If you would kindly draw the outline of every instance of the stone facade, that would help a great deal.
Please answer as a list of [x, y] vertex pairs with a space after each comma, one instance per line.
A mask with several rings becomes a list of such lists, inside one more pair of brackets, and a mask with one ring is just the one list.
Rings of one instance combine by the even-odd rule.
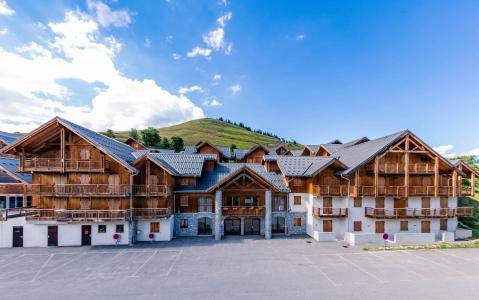
[[[212, 222], [212, 228], [214, 234], [214, 222], [215, 214], [210, 212], [201, 212], [197, 213], [179, 213], [175, 214], [174, 231], [175, 236], [198, 236], [198, 219], [205, 217], [211, 218]], [[188, 220], [188, 228], [180, 228], [182, 218]]]
[[[306, 212], [288, 212], [286, 215], [286, 222], [287, 234], [289, 235], [306, 234]], [[301, 227], [298, 227], [294, 226], [294, 219], [296, 218], [301, 218]]]

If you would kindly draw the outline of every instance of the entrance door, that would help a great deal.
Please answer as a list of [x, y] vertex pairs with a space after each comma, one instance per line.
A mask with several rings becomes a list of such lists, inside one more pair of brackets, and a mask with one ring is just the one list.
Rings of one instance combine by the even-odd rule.
[[260, 219], [256, 218], [246, 218], [244, 221], [244, 234], [247, 235], [259, 235], [260, 233]]
[[91, 225], [82, 225], [81, 230], [82, 228], [82, 246], [87, 246], [91, 245]]
[[58, 226], [48, 226], [48, 246], [58, 246]]
[[281, 216], [273, 216], [272, 219], [272, 233], [279, 233], [284, 234], [285, 232], [285, 218]]
[[23, 247], [23, 227], [21, 226], [14, 226], [13, 229], [13, 247]]
[[212, 235], [212, 222], [211, 218], [205, 217], [198, 219], [198, 235]]
[[424, 233], [430, 233], [430, 221], [421, 221], [421, 232]]
[[227, 235], [241, 235], [241, 219], [237, 218], [229, 218], [224, 220], [224, 234]]

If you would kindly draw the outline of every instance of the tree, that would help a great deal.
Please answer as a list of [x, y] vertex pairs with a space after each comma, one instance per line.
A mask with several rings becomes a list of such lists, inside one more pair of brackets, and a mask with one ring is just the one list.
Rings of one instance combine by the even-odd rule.
[[129, 137], [130, 137], [136, 140], [139, 140], [139, 134], [137, 129], [133, 128], [132, 127], [129, 133]]
[[230, 152], [233, 153], [234, 153], [234, 150], [238, 148], [237, 147], [235, 144], [231, 144], [230, 147]]
[[166, 137], [165, 136], [162, 140], [162, 146], [160, 146], [164, 149], [170, 149], [170, 143], [168, 138]]
[[115, 138], [115, 135], [112, 129], [107, 129], [107, 130], [104, 135], [105, 135], [111, 138]]
[[183, 150], [184, 148], [184, 142], [182, 138], [177, 136], [175, 136], [171, 138], [172, 142], [172, 148], [177, 152], [179, 152]]
[[160, 146], [161, 140], [158, 130], [152, 127], [149, 127], [149, 128], [142, 130], [141, 133], [143, 143], [145, 146], [150, 147]]

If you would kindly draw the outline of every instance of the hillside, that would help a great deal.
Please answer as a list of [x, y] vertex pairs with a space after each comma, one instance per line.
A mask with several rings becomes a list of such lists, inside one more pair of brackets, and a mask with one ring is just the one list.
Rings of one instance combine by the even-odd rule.
[[[227, 146], [234, 144], [239, 148], [249, 148], [255, 145], [261, 144], [269, 147], [273, 147], [282, 144], [279, 139], [249, 131], [245, 129], [216, 119], [206, 118], [190, 121], [180, 124], [159, 129], [160, 136], [169, 138], [176, 136], [182, 137], [186, 145], [194, 144], [199, 141], [208, 141], [216, 145]], [[124, 140], [128, 137], [128, 132], [115, 132], [117, 139]], [[300, 145], [286, 144], [287, 149], [302, 149]]]

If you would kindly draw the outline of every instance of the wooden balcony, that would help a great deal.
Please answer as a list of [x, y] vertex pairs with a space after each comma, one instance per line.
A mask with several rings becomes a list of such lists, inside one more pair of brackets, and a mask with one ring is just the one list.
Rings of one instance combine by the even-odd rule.
[[[406, 189], [409, 196], [435, 196], [435, 186], [408, 186], [410, 187], [402, 186], [378, 186], [378, 196], [402, 197], [406, 197]], [[370, 196], [374, 197], [376, 192], [375, 186], [351, 186], [351, 196]], [[438, 186], [438, 196], [452, 196], [453, 192], [452, 186]], [[458, 195], [459, 193], [459, 187], [458, 189]]]
[[397, 219], [420, 218], [451, 218], [461, 216], [471, 216], [473, 213], [473, 207], [449, 208], [397, 208], [391, 209], [377, 208], [365, 207], [365, 216], [370, 218], [381, 219]]
[[44, 209], [25, 209], [25, 216], [27, 221], [47, 221], [70, 222], [98, 222], [117, 221], [122, 222], [126, 220], [127, 215], [125, 210], [66, 210]]
[[[403, 163], [380, 163], [378, 166], [378, 170], [380, 174], [404, 174], [407, 166]], [[435, 170], [435, 166], [434, 163], [409, 163], [409, 174], [434, 174]], [[367, 165], [369, 166], [365, 169], [369, 172], [374, 172], [374, 165]]]
[[[57, 158], [33, 158], [29, 159], [24, 159], [21, 163], [20, 170], [27, 171], [56, 172], [62, 172], [63, 168], [61, 159]], [[70, 172], [104, 172], [105, 166], [107, 162], [100, 160], [70, 160], [66, 159], [64, 163], [64, 170]]]
[[348, 186], [346, 185], [335, 186], [327, 185], [313, 185], [313, 195], [316, 196], [347, 196], [348, 194]]
[[230, 206], [227, 206], [223, 207], [222, 212], [223, 216], [264, 216], [265, 214], [265, 210], [264, 206], [233, 206], [235, 207]]
[[29, 194], [36, 195], [45, 196], [68, 197], [126, 197], [130, 195], [130, 185], [120, 185], [98, 184], [61, 184], [59, 185], [31, 185], [29, 188]]
[[26, 185], [17, 183], [1, 183], [0, 186], [0, 195], [20, 195], [24, 193], [26, 188]]
[[137, 220], [152, 219], [168, 218], [171, 214], [171, 212], [169, 208], [134, 208], [133, 210], [132, 208], [132, 213], [133, 219]]
[[171, 192], [167, 185], [149, 185], [151, 186], [143, 185], [134, 185], [133, 188], [133, 194], [136, 196], [167, 196], [171, 194]]
[[346, 208], [324, 208], [314, 207], [313, 210], [313, 215], [314, 217], [323, 218], [330, 218], [347, 217], [348, 213], [348, 209]]
[[10, 209], [0, 209], [0, 221], [5, 221], [12, 218], [20, 217], [25, 215], [25, 212], [23, 208], [12, 208]]

